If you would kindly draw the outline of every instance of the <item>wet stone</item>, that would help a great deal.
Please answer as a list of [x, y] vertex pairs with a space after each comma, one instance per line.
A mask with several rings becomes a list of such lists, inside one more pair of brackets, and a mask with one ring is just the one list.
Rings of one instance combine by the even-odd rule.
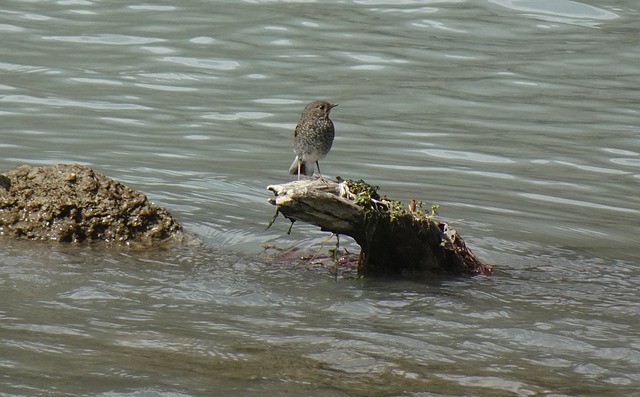
[[60, 164], [42, 167], [20, 166], [0, 175], [0, 235], [42, 240], [55, 240], [65, 242], [104, 242], [127, 243], [131, 242], [150, 243], [177, 237], [182, 235], [182, 227], [167, 210], [150, 202], [146, 196], [85, 166], [74, 164], [70, 165]]

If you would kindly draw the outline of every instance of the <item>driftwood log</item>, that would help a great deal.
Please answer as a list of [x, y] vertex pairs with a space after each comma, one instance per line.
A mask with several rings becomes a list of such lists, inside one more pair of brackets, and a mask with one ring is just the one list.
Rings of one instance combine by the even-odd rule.
[[413, 200], [407, 208], [399, 202], [379, 197], [377, 188], [360, 181], [333, 181], [317, 178], [312, 178], [266, 187], [276, 195], [268, 201], [276, 207], [276, 215], [281, 214], [292, 221], [299, 221], [319, 226], [322, 230], [352, 237], [361, 247], [357, 270], [360, 275], [385, 276], [430, 273], [442, 273], [460, 275], [487, 275], [492, 273], [492, 268], [479, 260], [471, 251], [457, 232], [445, 223], [434, 219], [437, 206], [433, 206], [430, 211], [423, 210], [421, 204]]

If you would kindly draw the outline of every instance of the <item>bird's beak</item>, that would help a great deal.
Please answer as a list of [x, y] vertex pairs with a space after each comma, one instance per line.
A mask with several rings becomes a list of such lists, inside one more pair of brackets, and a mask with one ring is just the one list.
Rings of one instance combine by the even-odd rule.
[[332, 109], [338, 106], [338, 104], [330, 104], [330, 109]]

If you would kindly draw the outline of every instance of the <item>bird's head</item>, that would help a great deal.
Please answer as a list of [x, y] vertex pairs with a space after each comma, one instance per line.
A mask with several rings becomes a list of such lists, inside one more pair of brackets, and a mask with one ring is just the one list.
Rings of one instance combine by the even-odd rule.
[[326, 101], [320, 100], [312, 102], [305, 107], [303, 114], [311, 114], [322, 117], [328, 117], [329, 114], [332, 108], [336, 107], [339, 104], [332, 104]]

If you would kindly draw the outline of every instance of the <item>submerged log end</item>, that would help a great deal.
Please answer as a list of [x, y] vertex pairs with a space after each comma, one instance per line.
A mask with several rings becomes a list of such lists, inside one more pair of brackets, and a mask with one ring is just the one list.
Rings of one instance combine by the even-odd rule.
[[459, 268], [463, 273], [471, 276], [482, 275], [490, 275], [494, 272], [492, 266], [486, 264], [479, 260], [468, 247], [463, 239], [458, 233], [458, 232], [445, 223], [439, 222], [438, 226], [442, 233], [444, 243], [442, 248], [447, 252], [450, 259], [458, 265], [454, 267]]
[[362, 275], [383, 276], [423, 273], [442, 273], [462, 275], [490, 275], [493, 269], [479, 260], [466, 245], [462, 237], [445, 223], [435, 221], [433, 208], [430, 215], [425, 213], [412, 202], [408, 210], [399, 202], [378, 197], [377, 188], [360, 181], [343, 181], [339, 183], [322, 179], [305, 179], [280, 185], [272, 185], [267, 188], [276, 196], [268, 200], [287, 218], [317, 225], [323, 230], [350, 236], [360, 245], [361, 249], [357, 272]]

